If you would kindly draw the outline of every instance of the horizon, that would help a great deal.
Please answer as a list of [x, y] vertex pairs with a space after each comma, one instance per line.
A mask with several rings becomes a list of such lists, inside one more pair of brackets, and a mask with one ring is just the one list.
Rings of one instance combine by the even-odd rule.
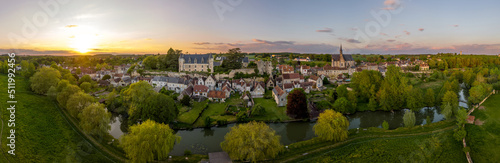
[[373, 1], [368, 0], [354, 1], [251, 1], [202, 0], [180, 1], [152, 1], [148, 2], [124, 1], [91, 2], [70, 0], [63, 3], [54, 0], [44, 1], [34, 1], [22, 0], [8, 2], [0, 7], [2, 13], [0, 17], [7, 25], [0, 26], [3, 36], [0, 40], [0, 54], [15, 52], [20, 55], [45, 55], [62, 56], [108, 54], [117, 55], [140, 55], [164, 53], [170, 48], [183, 50], [186, 54], [224, 53], [233, 48], [240, 48], [245, 53], [290, 53], [313, 54], [337, 54], [341, 43], [346, 54], [416, 55], [421, 54], [456, 53], [486, 55], [500, 55], [500, 42], [494, 36], [500, 35], [500, 22], [495, 19], [493, 15], [499, 15], [500, 11], [495, 8], [500, 2], [491, 0], [482, 3], [471, 1], [438, 1], [385, 0]]

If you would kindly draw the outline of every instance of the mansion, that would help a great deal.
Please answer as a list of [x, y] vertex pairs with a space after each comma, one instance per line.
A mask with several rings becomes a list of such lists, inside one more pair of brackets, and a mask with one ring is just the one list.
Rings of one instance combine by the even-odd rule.
[[195, 55], [191, 54], [181, 54], [179, 57], [179, 72], [186, 71], [210, 72], [213, 73], [214, 69], [214, 59], [212, 55], [212, 54]]

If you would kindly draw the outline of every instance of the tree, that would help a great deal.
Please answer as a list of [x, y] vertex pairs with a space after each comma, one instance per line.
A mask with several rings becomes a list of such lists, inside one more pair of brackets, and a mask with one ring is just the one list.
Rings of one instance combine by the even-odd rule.
[[[442, 108], [448, 104], [452, 107], [451, 108], [452, 113], [456, 113], [456, 110], [457, 112], [459, 102], [458, 101], [458, 97], [456, 93], [452, 91], [447, 91], [444, 95], [442, 99]], [[451, 115], [450, 116], [451, 118]]]
[[63, 80], [65, 79], [61, 80], [60, 80], [55, 88], [56, 88], [57, 93], [61, 92], [62, 90], [70, 85], [71, 85], [68, 80]]
[[371, 111], [375, 111], [378, 107], [378, 104], [375, 97], [371, 97], [369, 100], [368, 107]]
[[40, 94], [46, 94], [50, 87], [54, 86], [55, 87], [58, 83], [61, 77], [61, 75], [59, 71], [55, 69], [51, 68], [43, 67], [30, 78], [31, 88], [35, 93]]
[[404, 126], [407, 127], [412, 127], [414, 126], [416, 121], [415, 114], [413, 111], [409, 110], [407, 110], [404, 115], [403, 118]]
[[261, 161], [267, 159], [271, 159], [277, 156], [279, 152], [283, 150], [283, 146], [280, 142], [280, 136], [276, 134], [276, 132], [263, 122], [256, 122], [254, 121], [249, 123], [238, 125], [231, 128], [230, 132], [225, 135], [224, 140], [221, 144], [222, 149], [227, 152], [232, 160], [243, 160], [247, 161], [256, 162]]
[[61, 78], [63, 79], [69, 81], [70, 84], [77, 84], [77, 79], [70, 73], [66, 74]]
[[85, 82], [91, 83], [93, 81], [91, 77], [89, 75], [85, 75], [81, 77], [78, 81], [79, 84], [81, 84]]
[[340, 97], [342, 98], [339, 98], [334, 102], [333, 107], [336, 111], [343, 113], [349, 113], [350, 107], [349, 101], [344, 97]]
[[21, 62], [21, 75], [25, 77], [26, 78], [30, 78], [35, 72], [35, 67], [33, 63], [29, 63], [28, 61], [24, 60], [22, 61]]
[[337, 95], [340, 99], [340, 97], [346, 97], [347, 99], [348, 89], [347, 91], [347, 86], [345, 85], [341, 85], [336, 88]]
[[117, 96], [116, 90], [113, 90], [112, 92], [107, 95], [106, 94], [105, 101], [106, 105], [109, 110], [113, 111], [117, 108], [121, 106], [121, 102]]
[[81, 113], [84, 108], [88, 106], [94, 102], [94, 98], [91, 96], [87, 94], [80, 91], [70, 96], [66, 104], [66, 108], [70, 114], [71, 115], [76, 118], [77, 116], [78, 118], [78, 114]]
[[153, 89], [153, 88], [148, 82], [144, 81], [139, 81], [139, 82], [131, 84], [128, 89], [124, 90], [122, 94], [123, 99], [125, 103], [130, 108], [129, 112], [131, 110], [138, 105], [145, 102], [146, 99], [156, 93]]
[[355, 91], [349, 91], [347, 95], [347, 100], [348, 100], [350, 104], [349, 109], [349, 113], [354, 113], [356, 111], [357, 105], [358, 100], [357, 95]]
[[80, 120], [80, 125], [83, 131], [90, 134], [95, 135], [103, 136], [107, 133], [110, 128], [109, 121], [110, 123], [111, 114], [106, 110], [104, 104], [94, 103], [84, 108], [80, 114], [78, 116]]
[[424, 98], [424, 100], [425, 106], [430, 107], [436, 106], [435, 105], [435, 97], [434, 92], [432, 88], [428, 88], [426, 91]]
[[183, 96], [180, 102], [185, 106], [190, 106], [190, 104], [191, 98], [187, 95], [183, 95]]
[[157, 93], [147, 98], [144, 102], [139, 104], [133, 111], [132, 108], [129, 112], [130, 117], [129, 118], [132, 122], [136, 122], [139, 119], [145, 120], [149, 119], [159, 123], [163, 123], [167, 124], [173, 121], [177, 116], [179, 112], [175, 103], [172, 98], [163, 94]]
[[304, 119], [309, 117], [309, 115], [307, 105], [307, 101], [306, 96], [303, 89], [299, 88], [296, 88], [291, 91], [287, 97], [287, 115], [291, 117], [291, 118], [300, 119]]
[[111, 79], [111, 76], [109, 75], [104, 75], [101, 80], [106, 80]]
[[146, 57], [143, 61], [143, 65], [148, 69], [157, 69], [158, 61], [156, 56], [150, 56]]
[[317, 123], [315, 124], [313, 128], [316, 135], [320, 138], [324, 140], [331, 141], [342, 141], [348, 138], [348, 132], [349, 122], [346, 117], [345, 117], [340, 113], [336, 112], [332, 110], [325, 110], [324, 112], [319, 115]]
[[155, 122], [151, 120], [146, 120], [144, 123], [131, 126], [129, 130], [129, 133], [122, 136], [120, 142], [121, 142], [119, 146], [122, 147], [125, 152], [127, 157], [133, 162], [151, 162], [155, 160], [155, 158], [158, 160], [162, 160], [167, 158], [170, 151], [172, 150], [175, 143], [180, 141], [180, 137], [174, 134], [174, 131], [166, 124], [162, 124]]
[[238, 69], [242, 67], [242, 60], [244, 56], [241, 52], [241, 49], [239, 48], [232, 48], [234, 49], [229, 49], [226, 59], [223, 61], [221, 66], [227, 69], [231, 69], [230, 70], [234, 69]]
[[251, 112], [251, 115], [254, 116], [264, 115], [265, 113], [266, 112], [264, 107], [259, 103], [258, 103], [254, 105]]
[[81, 83], [80, 87], [83, 91], [87, 93], [91, 91], [91, 83], [87, 82], [82, 82], [84, 83]]
[[444, 108], [442, 105], [442, 109], [441, 113], [443, 114], [446, 119], [450, 119], [452, 116], [453, 115], [453, 111], [452, 111], [453, 109], [450, 103], [448, 103], [444, 105]]
[[461, 126], [467, 122], [468, 114], [466, 110], [464, 109], [459, 109], [457, 112], [456, 117], [458, 127], [459, 126]]
[[387, 121], [384, 120], [382, 124], [382, 127], [386, 130], [388, 130], [389, 129], [389, 125]]
[[58, 93], [57, 98], [57, 100], [62, 107], [63, 107], [67, 106], [67, 102], [71, 95], [72, 95], [81, 91], [79, 87], [75, 85], [70, 85], [66, 87], [62, 90], [62, 91]]
[[419, 110], [423, 107], [424, 107], [423, 97], [422, 96], [422, 91], [419, 89], [421, 88], [412, 88], [408, 95], [407, 100], [407, 107], [412, 110], [414, 111], [418, 111]]

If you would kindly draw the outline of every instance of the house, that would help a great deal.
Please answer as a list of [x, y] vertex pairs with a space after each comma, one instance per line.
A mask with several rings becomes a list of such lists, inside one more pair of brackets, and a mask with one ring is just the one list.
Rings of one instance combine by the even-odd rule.
[[294, 73], [294, 68], [292, 66], [286, 65], [281, 65], [279, 66], [279, 70], [280, 70], [282, 74]]
[[270, 88], [270, 89], [274, 87], [275, 85], [275, 81], [274, 83], [273, 79], [269, 78], [268, 82], [267, 80], [266, 88]]
[[179, 72], [186, 71], [190, 71], [188, 72], [194, 71], [209, 72], [213, 73], [214, 69], [214, 59], [212, 55], [212, 54], [197, 55], [187, 54], [181, 54], [179, 57]]
[[183, 78], [175, 77], [166, 77], [167, 80], [166, 85], [167, 90], [175, 91], [176, 93], [180, 93], [185, 89], [188, 87], [188, 81]]
[[191, 97], [193, 94], [193, 86], [188, 86], [187, 88], [182, 91], [178, 97], [178, 100], [182, 99], [184, 95], [185, 96]]
[[212, 90], [215, 89], [216, 84], [216, 80], [217, 81], [213, 75], [211, 75], [207, 77], [204, 82], [204, 85], [208, 87]]
[[422, 64], [421, 63], [419, 69], [420, 67], [420, 71], [425, 71], [429, 70], [429, 65], [425, 63]]
[[106, 86], [110, 85], [110, 82], [107, 80], [100, 80], [99, 82], [99, 86], [102, 87], [108, 87]]
[[248, 67], [249, 62], [249, 58], [248, 57], [244, 57], [242, 60], [242, 67], [246, 68], [247, 67]]
[[308, 80], [309, 82], [313, 82], [315, 83], [317, 88], [319, 88], [323, 86], [323, 81], [320, 77], [313, 75], [311, 75]]
[[151, 81], [151, 85], [154, 87], [161, 87], [159, 88], [166, 86], [167, 84], [168, 79], [166, 77], [160, 76], [155, 76]]
[[283, 82], [284, 84], [288, 83], [291, 83], [295, 81], [300, 81], [301, 79], [301, 78], [300, 74], [296, 73], [291, 73], [287, 74], [283, 74], [282, 76], [283, 78]]
[[323, 68], [323, 70], [318, 71], [317, 75], [333, 76], [337, 76], [338, 74], [349, 73], [349, 69], [348, 68], [338, 67], [333, 67], [329, 65], [325, 65]]
[[311, 73], [310, 68], [310, 66], [305, 65], [301, 65], [303, 66], [300, 66], [300, 70], [301, 74], [306, 75]]
[[275, 101], [277, 104], [277, 106], [285, 106], [287, 103], [287, 97], [288, 93], [287, 93], [280, 88], [281, 87], [276, 86], [272, 91], [273, 96]]
[[194, 85], [193, 90], [193, 96], [203, 97], [207, 97], [209, 90], [209, 88], [207, 86], [203, 85]]
[[310, 60], [310, 58], [309, 57], [303, 58], [302, 58], [298, 57], [300, 58], [295, 58], [294, 61], [307, 62], [311, 61]]
[[120, 83], [119, 83], [121, 80], [121, 78], [117, 78], [115, 79], [111, 79], [110, 85], [111, 84], [116, 87], [116, 86], [120, 86]]
[[254, 84], [250, 91], [251, 94], [253, 98], [262, 98], [265, 93], [265, 84], [262, 82], [254, 82]]
[[303, 89], [305, 93], [310, 93], [311, 90], [313, 90], [313, 85], [316, 83], [312, 82], [302, 82], [299, 87]]
[[214, 91], [209, 91], [207, 97], [208, 95], [208, 99], [211, 101], [221, 102], [225, 102], [226, 98], [226, 96], [225, 92], [221, 91], [217, 91], [213, 90]]
[[295, 87], [295, 84], [293, 83], [287, 83], [283, 84], [283, 90], [288, 93], [292, 91]]

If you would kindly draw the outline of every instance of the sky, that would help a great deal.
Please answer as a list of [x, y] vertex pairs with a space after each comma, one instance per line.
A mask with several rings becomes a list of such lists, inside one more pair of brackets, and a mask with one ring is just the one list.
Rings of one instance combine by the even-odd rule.
[[153, 0], [146, 1], [130, 0], [17, 0], [2, 2], [0, 9], [0, 53], [15, 52], [22, 55], [71, 55], [94, 54], [164, 54], [170, 47], [183, 50], [184, 53], [197, 54], [226, 52], [230, 49], [238, 47], [244, 52], [284, 52], [329, 54], [338, 53], [341, 43], [345, 53], [356, 54], [433, 54], [443, 52], [470, 54], [500, 54], [500, 9], [500, 1], [494, 0], [473, 1], [469, 0], [312, 0]]

